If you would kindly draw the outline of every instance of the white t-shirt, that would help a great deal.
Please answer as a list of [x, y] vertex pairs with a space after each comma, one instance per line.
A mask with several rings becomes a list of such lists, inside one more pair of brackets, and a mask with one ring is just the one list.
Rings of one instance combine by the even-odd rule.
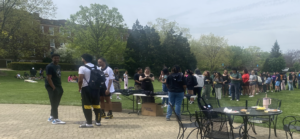
[[[84, 87], [88, 86], [88, 83], [90, 79], [90, 76], [91, 70], [85, 67], [86, 66], [81, 66], [79, 69], [78, 75], [79, 74], [84, 74], [83, 82], [82, 87]], [[94, 68], [94, 64], [91, 63], [87, 63], [86, 65], [92, 68], [93, 70]], [[98, 67], [96, 68], [100, 70]]]
[[123, 77], [124, 76], [125, 76], [124, 81], [128, 81], [128, 75], [124, 73]]
[[203, 87], [204, 85], [204, 76], [202, 75], [193, 75], [196, 77], [198, 85], [194, 86], [195, 87]]
[[[115, 79], [113, 71], [108, 65], [106, 68], [106, 69], [103, 70], [101, 66], [100, 69], [100, 71], [101, 69], [104, 73], [106, 77], [106, 82], [105, 82], [107, 89], [108, 87], [109, 80], [111, 80]], [[113, 83], [111, 83], [110, 91], [111, 93], [115, 91]]]

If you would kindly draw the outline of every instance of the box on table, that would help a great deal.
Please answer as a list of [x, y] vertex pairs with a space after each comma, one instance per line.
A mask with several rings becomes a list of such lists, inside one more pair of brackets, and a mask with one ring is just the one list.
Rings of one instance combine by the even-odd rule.
[[[122, 112], [122, 103], [120, 102], [112, 102], [112, 112]], [[109, 106], [106, 102], [105, 104], [105, 108], [104, 109], [106, 112], [109, 111]], [[101, 107], [102, 109], [102, 106]]]
[[143, 103], [142, 106], [142, 115], [147, 116], [163, 116], [163, 108], [161, 107], [162, 106], [156, 103]]

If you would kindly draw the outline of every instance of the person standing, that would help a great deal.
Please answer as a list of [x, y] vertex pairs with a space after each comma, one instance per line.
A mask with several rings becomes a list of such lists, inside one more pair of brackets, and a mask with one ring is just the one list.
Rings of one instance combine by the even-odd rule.
[[281, 90], [286, 90], [285, 83], [286, 77], [285, 73], [281, 72], [283, 73], [280, 73], [281, 81], [282, 79], [281, 86]]
[[293, 79], [294, 81], [292, 74], [290, 72], [288, 78], [288, 83], [289, 91], [294, 90], [293, 85]]
[[268, 75], [267, 73], [266, 77], [265, 84], [267, 92], [269, 92], [269, 89], [272, 93], [273, 92], [272, 89], [271, 85], [272, 79], [269, 73]]
[[265, 79], [264, 78], [262, 73], [261, 73], [257, 76], [258, 80], [258, 83], [259, 93], [265, 92], [264, 91], [263, 87]]
[[203, 73], [204, 77], [204, 85], [203, 89], [204, 89], [202, 93], [202, 97], [206, 99], [206, 100], [209, 99], [210, 99], [211, 86], [212, 82], [212, 77], [211, 79], [209, 71], [206, 71]]
[[219, 73], [214, 74], [216, 75], [214, 79], [214, 86], [216, 94], [216, 98], [219, 99], [221, 99], [222, 93], [222, 89], [223, 79], [221, 74]]
[[228, 94], [229, 90], [229, 85], [230, 79], [228, 73], [227, 69], [226, 71], [225, 69], [222, 78], [223, 76], [223, 83], [222, 87], [223, 93], [223, 97], [225, 97], [225, 95], [230, 95]]
[[297, 76], [298, 88], [299, 90], [300, 88], [300, 70]]
[[275, 84], [276, 80], [275, 82], [276, 78], [276, 73], [274, 72], [272, 76], [272, 82], [273, 90], [275, 90]]
[[49, 99], [50, 99], [51, 109], [50, 117], [48, 119], [49, 122], [52, 122], [52, 124], [64, 124], [66, 123], [58, 119], [58, 107], [60, 103], [62, 95], [63, 95], [63, 89], [61, 83], [61, 68], [58, 64], [60, 59], [60, 55], [56, 54], [53, 54], [52, 57], [52, 63], [48, 64], [46, 67], [46, 72], [47, 76], [45, 80], [45, 87], [48, 93]]
[[231, 77], [231, 89], [232, 99], [230, 100], [235, 100], [236, 97], [236, 101], [239, 101], [240, 97], [240, 83], [242, 79], [241, 75], [238, 72], [237, 74], [237, 69], [235, 68], [232, 69], [232, 74], [230, 75]]
[[[174, 107], [175, 105], [175, 113], [181, 120], [181, 106], [184, 96], [184, 95], [186, 92], [186, 82], [183, 75], [182, 76], [181, 70], [179, 66], [175, 65], [172, 69], [172, 74], [168, 76], [166, 83], [167, 86], [169, 91], [168, 95], [169, 97], [169, 101], [172, 105]], [[169, 121], [172, 114], [172, 109], [170, 104], [167, 109], [166, 120]]]
[[251, 74], [249, 78], [250, 85], [249, 86], [250, 92], [250, 96], [248, 97], [254, 97], [255, 93], [255, 89], [257, 81], [257, 75], [256, 77], [255, 73], [253, 69], [251, 72]]
[[[199, 69], [196, 69], [194, 75], [196, 78], [198, 84], [195, 86], [194, 85], [194, 89], [193, 91], [194, 95], [198, 95], [197, 100], [199, 105], [200, 102], [201, 92], [204, 85], [204, 77], [205, 76], [201, 75], [201, 73]], [[191, 98], [192, 101], [194, 101], [194, 98]]]
[[40, 68], [39, 74], [41, 78], [44, 77], [44, 72], [42, 68]]
[[276, 72], [275, 86], [275, 92], [279, 92], [280, 90], [281, 80], [279, 72]]
[[296, 84], [297, 80], [297, 77], [295, 72], [293, 72], [292, 75], [294, 79], [293, 82], [293, 87], [296, 88], [297, 88]]
[[[113, 84], [113, 80], [115, 79], [113, 71], [107, 64], [106, 60], [104, 58], [100, 58], [99, 60], [98, 58], [98, 66], [99, 66], [101, 71], [103, 71], [106, 78], [106, 83], [105, 81], [106, 89], [104, 89], [100, 90], [100, 100], [101, 106], [103, 109], [101, 109], [102, 113], [102, 118], [111, 119], [113, 118], [112, 109], [112, 104], [110, 99], [111, 93], [115, 92], [115, 90]], [[108, 105], [109, 112], [108, 112], [106, 116], [104, 109], [106, 104]], [[105, 99], [106, 103], [104, 101]]]
[[[141, 85], [142, 84], [139, 80], [139, 78], [143, 71], [140, 67], [139, 69], [138, 67], [137, 72], [134, 76], [134, 80], [135, 82], [134, 86], [135, 90], [142, 90]], [[136, 103], [141, 104], [140, 102], [141, 98], [140, 96], [136, 96]]]
[[[93, 127], [92, 120], [92, 107], [95, 115], [96, 125], [97, 126], [101, 126], [101, 113], [100, 109], [101, 109], [99, 102], [100, 96], [99, 90], [103, 91], [99, 88], [101, 87], [101, 83], [100, 81], [98, 85], [96, 82], [101, 80], [101, 76], [102, 74], [104, 78], [104, 73], [95, 65], [91, 63], [93, 59], [94, 58], [90, 55], [88, 54], [84, 54], [80, 57], [82, 57], [82, 61], [85, 65], [80, 67], [78, 72], [79, 76], [78, 84], [79, 88], [79, 92], [81, 93], [81, 97], [83, 112], [86, 119], [86, 124], [83, 124], [78, 127], [83, 128], [91, 128]], [[104, 88], [103, 92], [106, 88], [104, 84], [106, 79], [102, 79]]]
[[[188, 77], [187, 75], [186, 80], [188, 92], [189, 95], [194, 95], [193, 89], [194, 91], [194, 86], [198, 84], [197, 81], [196, 77], [193, 76], [193, 72], [192, 71], [188, 69], [187, 71]], [[190, 104], [193, 104], [194, 102], [190, 97]]]
[[249, 74], [247, 69], [244, 69], [242, 77], [243, 89], [243, 95], [250, 95], [249, 86]]
[[[163, 71], [162, 75], [161, 80], [160, 80], [162, 84], [163, 92], [168, 93], [168, 89], [166, 85], [166, 80], [169, 74], [169, 72], [167, 68], [165, 68], [161, 71]], [[166, 107], [169, 105], [169, 101], [167, 100], [170, 98], [163, 98], [162, 102], [162, 106], [163, 104], [165, 108]]]
[[[115, 67], [113, 73], [114, 71], [114, 75], [115, 79], [113, 81], [113, 85], [115, 90], [120, 90], [121, 89], [120, 82], [121, 82], [119, 76], [120, 78], [119, 73], [119, 71], [117, 67]], [[120, 99], [118, 100], [122, 99], [120, 98], [119, 95], [117, 95], [116, 99]], [[111, 97], [110, 97], [111, 99], [113, 98]]]
[[[155, 80], [154, 76], [151, 72], [149, 67], [146, 67], [144, 71], [144, 74], [141, 74], [139, 78], [139, 82], [140, 81], [142, 82], [142, 86], [141, 86], [144, 92], [145, 91], [149, 91], [153, 93], [154, 93], [154, 90], [152, 82]], [[144, 97], [143, 95], [142, 99], [142, 103], [148, 103], [146, 102], [155, 103], [155, 100], [153, 96], [146, 96]]]
[[125, 71], [124, 76], [123, 74], [124, 82], [124, 89], [128, 89], [128, 71]]

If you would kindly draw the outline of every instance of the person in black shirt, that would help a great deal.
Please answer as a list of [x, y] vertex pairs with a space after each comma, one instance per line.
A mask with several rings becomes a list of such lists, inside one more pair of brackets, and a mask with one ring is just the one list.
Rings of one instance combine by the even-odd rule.
[[[153, 73], [152, 75], [149, 67], [146, 67], [144, 71], [144, 74], [141, 74], [139, 78], [139, 81], [143, 82], [142, 83], [141, 88], [142, 86], [143, 91], [150, 91], [154, 93], [154, 90], [152, 82], [155, 80], [154, 77]], [[151, 103], [155, 103], [155, 101], [154, 97], [150, 97], [148, 96], [146, 97], [142, 97], [142, 103], [150, 102]]]
[[[169, 75], [166, 81], [166, 84], [168, 88], [168, 90], [169, 102], [173, 105], [171, 106], [175, 106], [175, 112], [180, 119], [181, 115], [181, 107], [182, 101], [186, 92], [186, 79], [185, 81], [184, 76], [181, 72], [181, 70], [179, 66], [175, 65], [172, 69], [172, 74]], [[169, 121], [172, 114], [172, 109], [170, 104], [167, 109], [167, 111], [166, 120]]]
[[[141, 86], [141, 82], [139, 80], [140, 75], [141, 75], [143, 70], [140, 68], [139, 69], [138, 67], [137, 72], [134, 76], [134, 80], [135, 82], [134, 86], [135, 90], [142, 90]], [[140, 96], [136, 96], [136, 103], [141, 104], [140, 101], [141, 100]]]
[[50, 116], [48, 120], [50, 122], [52, 122], [52, 124], [64, 124], [66, 123], [58, 119], [58, 108], [61, 98], [63, 94], [63, 89], [61, 85], [61, 69], [59, 65], [58, 64], [60, 59], [60, 55], [56, 54], [53, 54], [52, 57], [52, 63], [48, 64], [46, 67], [46, 73], [47, 77], [45, 80], [45, 87], [48, 92], [49, 97], [51, 106], [51, 111]]
[[[194, 91], [194, 87], [196, 83], [194, 83], [198, 81], [194, 78], [197, 78], [193, 76], [193, 72], [192, 71], [188, 69], [187, 71], [186, 69], [187, 75], [186, 80], [188, 92], [188, 94], [193, 95], [194, 94], [193, 89]], [[190, 104], [193, 104], [194, 103], [190, 98]]]

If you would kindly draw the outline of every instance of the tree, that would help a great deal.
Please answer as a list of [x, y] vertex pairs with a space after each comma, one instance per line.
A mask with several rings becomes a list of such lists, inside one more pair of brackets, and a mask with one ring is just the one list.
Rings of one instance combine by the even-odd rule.
[[270, 69], [270, 71], [273, 72], [281, 72], [285, 67], [285, 61], [283, 57], [281, 56], [280, 56], [276, 58], [271, 58], [270, 61], [270, 65], [269, 63]]
[[170, 67], [174, 65], [178, 65], [181, 66], [182, 70], [186, 69], [190, 69], [192, 70], [196, 68], [196, 65], [197, 63], [195, 55], [191, 51], [191, 49], [188, 41], [186, 37], [184, 37], [182, 33], [178, 34], [177, 35], [173, 29], [172, 29], [168, 31], [167, 36], [163, 44], [163, 58], [158, 60], [162, 60], [163, 61], [165, 66]]
[[225, 47], [226, 52], [223, 54], [227, 56], [223, 57], [227, 59], [223, 59], [226, 61], [226, 65], [230, 67], [238, 67], [242, 66], [243, 53], [244, 49], [243, 47], [237, 46], [229, 46]]
[[138, 20], [134, 24], [131, 31], [130, 30], [125, 53], [125, 66], [128, 71], [130, 75], [133, 75], [135, 70], [139, 67], [143, 68], [149, 66], [152, 70], [153, 73], [157, 73], [162, 69], [163, 61], [162, 62], [164, 53], [159, 40], [160, 38], [158, 34], [155, 30], [156, 29], [146, 26], [141, 26]]
[[273, 58], [277, 58], [281, 56], [280, 46], [278, 44], [277, 39], [273, 46], [271, 50], [270, 57]]
[[60, 62], [65, 63], [74, 63], [74, 59], [73, 61], [72, 56], [74, 52], [75, 51], [69, 48], [64, 46], [65, 47], [61, 47], [54, 52], [60, 55]]
[[[107, 52], [111, 52], [112, 48], [115, 50], [122, 50], [126, 47], [126, 43], [123, 38], [127, 33], [126, 25], [123, 22], [123, 16], [119, 13], [117, 8], [113, 8], [109, 9], [109, 7], [105, 5], [95, 4], [91, 4], [90, 7], [80, 6], [80, 10], [76, 14], [72, 14], [66, 25], [68, 29], [70, 29], [72, 33], [72, 42], [70, 42], [70, 48], [77, 50], [77, 54], [82, 53], [88, 53], [98, 58], [103, 56], [107, 56]], [[113, 54], [112, 52], [108, 55]]]
[[262, 69], [262, 71], [267, 72], [269, 72], [270, 70], [270, 72], [274, 70], [271, 70], [270, 66], [270, 62], [269, 58], [267, 58], [264, 63]]
[[243, 58], [243, 66], [248, 68], [249, 69], [253, 69], [251, 68], [258, 67], [256, 66], [262, 64], [260, 63], [259, 63], [262, 51], [261, 51], [260, 47], [254, 46], [250, 46], [247, 48], [245, 48], [243, 55], [244, 55]]
[[[0, 42], [0, 50], [2, 55], [13, 55], [14, 59], [20, 56], [20, 52], [21, 50], [24, 54], [26, 50], [24, 46], [28, 47], [28, 46], [32, 45], [32, 40], [26, 40], [35, 38], [37, 34], [25, 32], [26, 31], [30, 31], [30, 29], [34, 29], [35, 21], [33, 18], [33, 13], [38, 12], [41, 17], [54, 17], [57, 8], [56, 7], [51, 0], [3, 0], [0, 4]], [[29, 36], [33, 34], [35, 36]], [[14, 48], [10, 47], [14, 45]], [[39, 29], [39, 26], [36, 28]], [[15, 47], [18, 45], [18, 48]], [[21, 46], [22, 50], [20, 48]]]
[[156, 21], [156, 23], [148, 22], [148, 26], [153, 27], [159, 34], [160, 38], [160, 42], [163, 43], [167, 36], [167, 33], [172, 29], [177, 34], [183, 33], [182, 34], [182, 36], [187, 37], [185, 38], [190, 39], [192, 35], [191, 36], [189, 28], [180, 27], [178, 23], [175, 21], [171, 22], [166, 19], [161, 18], [157, 18]]
[[225, 62], [224, 56], [225, 48], [228, 46], [227, 41], [224, 37], [216, 36], [212, 33], [208, 35], [201, 35], [200, 39], [198, 40], [194, 40], [190, 41], [191, 43], [191, 51], [195, 54], [197, 61], [197, 66], [202, 69], [216, 70], [221, 67], [221, 64]]
[[295, 62], [293, 66], [296, 71], [300, 71], [300, 66], [299, 62]]

